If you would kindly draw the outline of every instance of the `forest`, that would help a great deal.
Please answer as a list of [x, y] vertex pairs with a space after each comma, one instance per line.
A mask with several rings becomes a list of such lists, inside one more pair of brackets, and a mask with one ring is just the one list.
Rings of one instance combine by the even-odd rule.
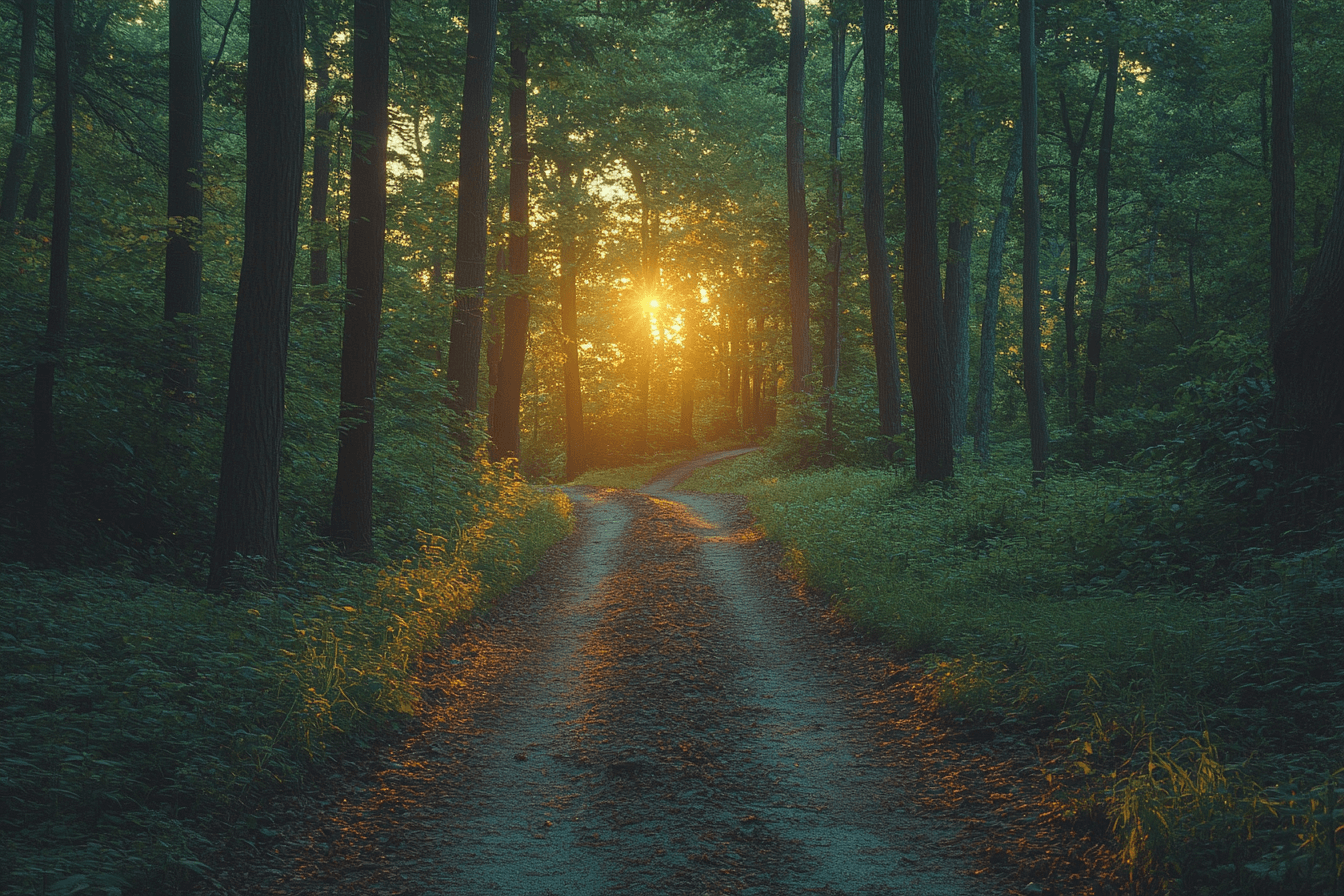
[[690, 488], [746, 495], [762, 530], [785, 547], [792, 569], [860, 629], [910, 658], [951, 724], [1039, 743], [1052, 796], [1041, 821], [1104, 840], [1088, 868], [1111, 883], [1076, 892], [1297, 894], [1344, 891], [1344, 102], [1344, 4], [1333, 0], [104, 0], [4, 0], [0, 14], [0, 137], [9, 138], [0, 198], [0, 676], [0, 893], [180, 893], [212, 882], [220, 844], [273, 836], [265, 805], [397, 729], [415, 710], [417, 657], [526, 578], [572, 524], [563, 484], [623, 487], [706, 451], [751, 445], [762, 449], [697, 473]]

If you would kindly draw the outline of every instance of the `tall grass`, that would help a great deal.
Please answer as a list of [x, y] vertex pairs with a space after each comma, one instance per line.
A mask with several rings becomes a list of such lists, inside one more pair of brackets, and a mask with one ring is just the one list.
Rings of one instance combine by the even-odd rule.
[[1025, 464], [986, 469], [966, 463], [949, 485], [919, 485], [900, 472], [837, 468], [779, 475], [780, 462], [762, 451], [698, 472], [686, 487], [744, 492], [764, 529], [787, 546], [792, 562], [809, 583], [829, 593], [855, 622], [914, 655], [939, 682], [942, 705], [956, 717], [1046, 719], [1069, 750], [1068, 777], [1107, 812], [1137, 881], [1160, 881], [1180, 892], [1267, 893], [1339, 892], [1344, 856], [1338, 841], [1344, 814], [1335, 795], [1344, 756], [1344, 562], [1338, 541], [1275, 556], [1257, 544], [1228, 543], [1229, 508], [1190, 482], [1132, 469], [1066, 470], [1033, 488]]

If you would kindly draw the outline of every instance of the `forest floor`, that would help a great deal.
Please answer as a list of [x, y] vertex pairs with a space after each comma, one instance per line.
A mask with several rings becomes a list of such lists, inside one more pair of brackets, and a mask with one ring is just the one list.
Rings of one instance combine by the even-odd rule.
[[1044, 729], [961, 725], [936, 711], [932, 684], [904, 658], [858, 633], [781, 567], [782, 549], [760, 535], [741, 497], [673, 491], [696, 466], [739, 452], [721, 452], [666, 472], [643, 490], [568, 488], [575, 507], [575, 531], [548, 554], [532, 578], [468, 625], [454, 629], [420, 667], [422, 702], [413, 724], [365, 756], [345, 761], [326, 780], [269, 807], [275, 827], [230, 855], [215, 884], [231, 894], [600, 894], [604, 893], [1079, 894], [1118, 892], [1108, 848], [1053, 800], [1044, 769], [1053, 762]]

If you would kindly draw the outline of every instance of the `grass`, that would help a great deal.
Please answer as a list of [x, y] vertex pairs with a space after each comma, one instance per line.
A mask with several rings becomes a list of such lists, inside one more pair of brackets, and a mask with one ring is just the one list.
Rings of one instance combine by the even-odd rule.
[[544, 549], [568, 530], [568, 505], [560, 494], [535, 491], [503, 468], [486, 474], [474, 523], [453, 542], [424, 534], [418, 559], [385, 570], [349, 562], [315, 545], [276, 586], [227, 598], [113, 574], [41, 572], [17, 565], [0, 566], [0, 803], [0, 890], [7, 894], [108, 894], [170, 891], [211, 873], [199, 858], [220, 835], [267, 836], [263, 795], [301, 780], [312, 764], [404, 718], [418, 699], [411, 678], [414, 662], [448, 624], [483, 607], [532, 569]]
[[1229, 508], [1196, 486], [1149, 470], [1064, 471], [1033, 489], [1025, 463], [987, 469], [965, 463], [952, 485], [918, 485], [902, 473], [842, 468], [778, 475], [779, 462], [762, 451], [699, 471], [683, 487], [746, 493], [765, 530], [788, 547], [791, 561], [810, 584], [829, 592], [856, 623], [915, 655], [940, 684], [942, 705], [953, 717], [1045, 717], [1067, 750], [1069, 782], [1108, 816], [1136, 881], [1182, 893], [1333, 893], [1342, 892], [1344, 811], [1338, 795], [1344, 757], [1344, 559], [1338, 539], [1295, 553], [1272, 554], [1254, 543], [1229, 544], [1241, 522]]
[[741, 438], [729, 438], [693, 447], [657, 453], [638, 463], [625, 466], [587, 471], [574, 479], [571, 485], [637, 489], [647, 484], [659, 473], [671, 467], [712, 451], [727, 450], [742, 444]]

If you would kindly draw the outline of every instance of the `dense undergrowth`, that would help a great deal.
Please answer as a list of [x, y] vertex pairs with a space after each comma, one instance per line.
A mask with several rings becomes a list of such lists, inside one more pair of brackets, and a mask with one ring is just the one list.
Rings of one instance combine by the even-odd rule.
[[1269, 894], [1336, 893], [1344, 875], [1344, 638], [1344, 546], [1337, 515], [1317, 483], [1285, 485], [1263, 474], [1273, 468], [1272, 440], [1264, 424], [1268, 386], [1254, 368], [1225, 381], [1189, 383], [1182, 408], [1105, 420], [1087, 435], [1061, 438], [1060, 460], [1046, 483], [1032, 487], [1025, 445], [1003, 445], [990, 467], [963, 460], [951, 484], [916, 485], [907, 471], [838, 466], [797, 470], [799, 433], [783, 434], [769, 450], [699, 472], [684, 487], [744, 492], [766, 531], [783, 541], [808, 582], [830, 593], [857, 623], [911, 652], [941, 684], [941, 703], [952, 716], [991, 722], [1010, 732], [1043, 721], [1066, 751], [1052, 769], [1079, 824], [1110, 823], [1138, 891]]
[[424, 534], [419, 557], [388, 568], [346, 561], [317, 545], [289, 567], [279, 584], [230, 597], [211, 596], [182, 585], [157, 583], [109, 573], [36, 571], [14, 564], [0, 567], [0, 665], [5, 697], [0, 707], [0, 802], [6, 807], [0, 826], [4, 893], [43, 894], [164, 892], [210, 871], [200, 859], [220, 835], [270, 836], [260, 798], [300, 779], [313, 764], [402, 718], [414, 706], [413, 663], [447, 623], [480, 608], [520, 578], [568, 525], [564, 499], [531, 489], [507, 468], [494, 468], [482, 481], [475, 521], [454, 540]]

